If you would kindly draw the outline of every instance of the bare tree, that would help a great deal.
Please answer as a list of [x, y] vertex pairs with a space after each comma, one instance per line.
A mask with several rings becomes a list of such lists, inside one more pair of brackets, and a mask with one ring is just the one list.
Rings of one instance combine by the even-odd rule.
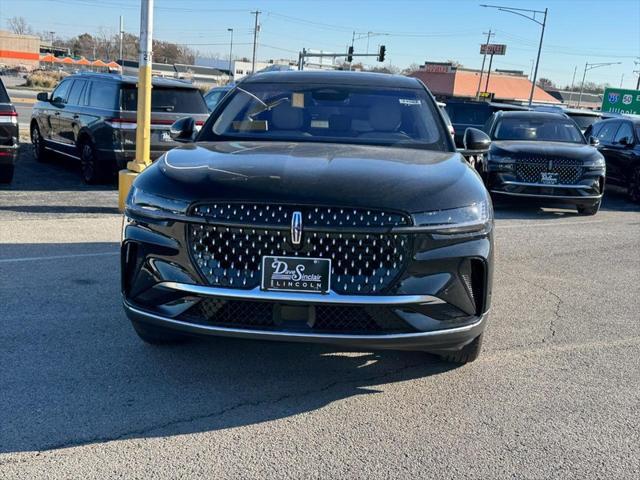
[[14, 34], [23, 35], [31, 34], [33, 31], [26, 21], [24, 17], [12, 17], [7, 20], [8, 27]]

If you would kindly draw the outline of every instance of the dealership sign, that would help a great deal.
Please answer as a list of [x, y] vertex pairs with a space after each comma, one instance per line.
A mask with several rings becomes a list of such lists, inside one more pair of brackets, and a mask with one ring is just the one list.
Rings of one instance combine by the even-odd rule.
[[631, 90], [616, 88], [607, 88], [604, 93], [601, 110], [604, 112], [610, 112], [628, 114], [640, 114], [640, 90]]
[[451, 73], [454, 69], [451, 63], [426, 63], [420, 68], [429, 73]]
[[481, 44], [480, 54], [497, 55], [506, 55], [506, 44]]

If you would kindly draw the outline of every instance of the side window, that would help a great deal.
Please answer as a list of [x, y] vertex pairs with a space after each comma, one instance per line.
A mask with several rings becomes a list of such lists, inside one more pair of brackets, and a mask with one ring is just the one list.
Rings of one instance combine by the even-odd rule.
[[75, 80], [70, 90], [68, 101], [67, 103], [70, 105], [80, 105], [80, 100], [82, 96], [86, 82], [82, 80]]
[[626, 122], [623, 122], [614, 137], [613, 143], [620, 144], [622, 139], [625, 138], [627, 139], [627, 143], [629, 144], [633, 143], [633, 130], [631, 124]]
[[116, 109], [119, 98], [119, 88], [117, 82], [110, 82], [94, 81], [92, 83], [89, 98], [89, 105], [92, 107], [108, 109]]
[[602, 125], [596, 137], [603, 143], [608, 143], [608, 144], [612, 143], [614, 135], [619, 125], [619, 122], [606, 122], [602, 124]]
[[54, 91], [51, 97], [52, 103], [65, 104], [67, 100], [67, 98], [72, 82], [71, 80], [66, 80], [61, 83], [58, 86]]

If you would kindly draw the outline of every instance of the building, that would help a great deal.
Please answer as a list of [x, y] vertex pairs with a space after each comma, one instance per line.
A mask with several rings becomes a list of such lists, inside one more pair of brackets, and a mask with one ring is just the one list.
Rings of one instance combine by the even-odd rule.
[[576, 107], [580, 98], [580, 107], [595, 110], [600, 110], [602, 103], [602, 94], [584, 93], [584, 91], [581, 97], [579, 91], [571, 91], [548, 89], [546, 92], [564, 104], [569, 107]]
[[[409, 74], [423, 81], [437, 98], [444, 101], [450, 97], [472, 99], [476, 97], [481, 71], [454, 66], [450, 63], [426, 62], [419, 70]], [[520, 71], [503, 71], [492, 71], [487, 86], [487, 72], [483, 72], [480, 91], [485, 92], [496, 101], [515, 103], [527, 103], [529, 98], [532, 84], [524, 73]], [[562, 103], [539, 87], [535, 87], [533, 101], [539, 104], [557, 104]]]
[[[194, 65], [176, 64], [166, 64], [153, 62], [152, 65], [152, 75], [167, 78], [173, 78], [187, 80], [200, 85], [206, 85], [211, 87], [225, 84], [229, 82], [229, 77], [227, 73], [214, 68]], [[123, 74], [130, 75], [138, 75], [138, 62], [133, 60], [119, 60], [117, 61], [123, 68]]]
[[0, 65], [5, 67], [14, 68], [23, 68], [30, 71], [38, 68], [40, 56], [40, 37], [32, 35], [18, 35], [8, 31], [0, 30]]
[[[237, 60], [232, 61], [233, 81], [238, 81], [251, 73], [252, 69], [252, 61]], [[195, 61], [196, 66], [203, 66], [210, 67], [228, 72], [229, 66], [229, 59], [224, 59], [214, 58], [198, 57]], [[297, 62], [285, 59], [279, 59], [275, 60], [270, 60], [267, 62], [257, 61], [255, 66], [256, 72], [259, 71], [271, 68], [275, 65], [286, 66], [294, 68], [297, 68]]]

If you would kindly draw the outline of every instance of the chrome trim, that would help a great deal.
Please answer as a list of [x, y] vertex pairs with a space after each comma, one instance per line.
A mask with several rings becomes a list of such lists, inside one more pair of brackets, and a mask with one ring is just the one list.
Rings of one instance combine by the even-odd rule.
[[186, 327], [197, 327], [197, 329], [224, 334], [252, 335], [256, 336], [280, 338], [286, 337], [293, 338], [327, 340], [361, 340], [384, 341], [418, 339], [422, 338], [444, 336], [471, 331], [481, 325], [487, 317], [486, 313], [479, 317], [476, 322], [463, 326], [446, 329], [422, 332], [396, 334], [358, 335], [315, 333], [307, 333], [271, 330], [246, 329], [212, 326], [200, 324], [195, 324], [165, 317], [136, 308], [131, 305], [127, 302], [123, 301], [125, 308], [139, 316], [151, 318], [169, 324]]
[[589, 189], [594, 186], [577, 184], [573, 185], [567, 184], [555, 184], [551, 185], [538, 183], [533, 183], [514, 181], [505, 181], [507, 180], [499, 182], [506, 185], [524, 186], [527, 187], [552, 188], [580, 189]]
[[[56, 153], [62, 155], [72, 158], [76, 160], [81, 160], [80, 157], [76, 156], [60, 150], [56, 149], [53, 148], [46, 145], [43, 145], [45, 149]], [[65, 145], [67, 144], [62, 144]]]
[[297, 292], [264, 291], [258, 287], [248, 290], [214, 287], [174, 282], [160, 282], [157, 286], [192, 294], [222, 298], [233, 299], [314, 304], [316, 303], [340, 305], [368, 305], [373, 306], [380, 305], [387, 306], [415, 304], [424, 304], [435, 305], [447, 303], [438, 297], [428, 295], [399, 295], [385, 296], [363, 295], [339, 295], [333, 292], [324, 294]]
[[602, 194], [600, 195], [586, 195], [582, 196], [568, 195], [546, 195], [538, 194], [518, 193], [508, 192], [500, 190], [491, 190], [491, 193], [501, 194], [505, 195], [521, 197], [551, 198], [554, 199], [583, 199], [587, 200], [592, 199], [598, 199], [602, 198]]

